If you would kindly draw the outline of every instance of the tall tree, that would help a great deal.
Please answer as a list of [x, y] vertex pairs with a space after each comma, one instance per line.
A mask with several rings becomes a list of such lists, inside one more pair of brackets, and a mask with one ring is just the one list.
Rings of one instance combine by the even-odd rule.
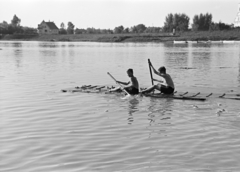
[[168, 32], [172, 32], [174, 28], [177, 31], [187, 31], [188, 29], [189, 22], [189, 18], [186, 14], [182, 13], [184, 14], [170, 14], [172, 13], [168, 14], [165, 20], [165, 21], [164, 25], [163, 30]]
[[209, 30], [212, 23], [212, 14], [207, 13], [205, 14], [200, 13], [202, 14], [198, 15], [195, 15], [193, 19], [192, 30], [197, 31], [207, 31]]
[[136, 26], [134, 26], [130, 28], [130, 32], [133, 33], [137, 33], [137, 29]]
[[67, 34], [67, 32], [65, 28], [65, 24], [62, 22], [60, 25], [59, 35], [60, 34]]
[[136, 27], [138, 33], [142, 33], [146, 30], [146, 26], [143, 24], [138, 24]]
[[163, 30], [166, 31], [170, 31], [170, 33], [173, 29], [173, 14], [171, 13], [166, 16], [164, 25]]
[[0, 23], [0, 34], [7, 34], [8, 32], [8, 23], [6, 21], [2, 21], [4, 22]]
[[125, 28], [123, 32], [125, 33], [129, 33], [129, 28]]
[[114, 28], [114, 33], [123, 33], [124, 29], [124, 27], [122, 25]]
[[184, 14], [178, 14], [176, 15], [175, 13], [174, 17], [175, 15], [174, 20], [174, 26], [177, 32], [178, 31], [187, 31], [188, 29], [189, 24], [189, 20], [190, 20], [188, 16]]
[[12, 20], [11, 21], [11, 25], [14, 27], [19, 27], [20, 25], [21, 19], [19, 18], [15, 15], [14, 15]]
[[75, 27], [72, 22], [68, 22], [68, 26], [67, 31], [68, 34], [73, 34], [74, 32], [74, 27]]
[[61, 30], [62, 29], [65, 29], [65, 24], [62, 22], [60, 25]]
[[192, 30], [194, 31], [198, 31], [199, 27], [199, 16], [197, 15], [196, 14], [193, 18]]
[[5, 21], [4, 21], [1, 23], [5, 26], [8, 26], [8, 23]]

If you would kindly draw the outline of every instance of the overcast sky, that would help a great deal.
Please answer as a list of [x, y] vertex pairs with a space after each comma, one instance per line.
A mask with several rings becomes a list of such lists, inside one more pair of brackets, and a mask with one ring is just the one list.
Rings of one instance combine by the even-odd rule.
[[211, 13], [213, 16], [213, 21], [217, 22], [221, 21], [228, 24], [233, 23], [238, 11], [238, 5], [240, 0], [0, 0], [0, 22], [5, 21], [10, 23], [15, 13], [21, 20], [21, 25], [24, 26], [35, 27], [43, 21], [41, 20], [50, 21], [54, 21], [58, 28], [63, 21], [67, 26], [67, 22], [71, 21], [77, 28], [84, 28], [91, 27], [105, 29], [114, 29], [114, 27], [122, 25], [125, 27], [130, 27], [139, 24], [143, 24], [147, 26], [152, 26], [161, 27], [164, 25], [165, 17], [170, 13], [184, 13], [190, 17], [190, 23], [192, 23], [192, 19], [194, 15], [202, 13]]

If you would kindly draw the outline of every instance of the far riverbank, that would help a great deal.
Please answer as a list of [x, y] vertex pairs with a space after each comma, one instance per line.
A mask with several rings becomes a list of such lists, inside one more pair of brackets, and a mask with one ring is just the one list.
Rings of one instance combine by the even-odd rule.
[[178, 33], [174, 35], [170, 33], [139, 33], [117, 34], [88, 34], [66, 35], [20, 35], [22, 34], [8, 35], [2, 36], [1, 40], [10, 40], [33, 41], [59, 41], [64, 42], [62, 41], [75, 42], [130, 42], [171, 42], [175, 40], [176, 41], [206, 41], [211, 40], [215, 41], [226, 40], [240, 40], [240, 32], [239, 28], [234, 30], [228, 31], [215, 31], [211, 32], [207, 31], [195, 32], [191, 31], [187, 32]]

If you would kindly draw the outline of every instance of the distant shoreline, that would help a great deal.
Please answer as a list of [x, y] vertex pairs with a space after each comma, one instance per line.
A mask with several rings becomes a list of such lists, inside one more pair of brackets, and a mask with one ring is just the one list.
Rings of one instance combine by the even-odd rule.
[[195, 32], [191, 31], [187, 32], [178, 33], [175, 35], [170, 34], [172, 33], [144, 33], [114, 34], [93, 34], [59, 35], [20, 35], [22, 34], [8, 35], [3, 36], [0, 40], [4, 41], [8, 40], [31, 41], [41, 41], [64, 42], [162, 42], [185, 41], [207, 41], [211, 40], [212, 41], [235, 40], [240, 40], [240, 31], [238, 30], [233, 30], [229, 31], [215, 31], [211, 32], [207, 31]]

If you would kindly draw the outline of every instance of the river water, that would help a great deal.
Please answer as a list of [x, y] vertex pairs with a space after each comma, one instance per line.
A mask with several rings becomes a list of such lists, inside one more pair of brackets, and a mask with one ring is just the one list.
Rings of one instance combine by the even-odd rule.
[[112, 85], [116, 84], [106, 73], [110, 72], [117, 80], [128, 81], [126, 70], [132, 68], [142, 87], [147, 87], [151, 85], [150, 77], [147, 59], [150, 58], [155, 68], [164, 65], [175, 82], [176, 90], [197, 92], [201, 90], [205, 92], [222, 93], [240, 93], [240, 44], [188, 44], [180, 45], [169, 43], [110, 43], [68, 42], [35, 42], [1, 41], [0, 46], [0, 172], [43, 172], [110, 171], [165, 171], [169, 172], [204, 171], [240, 171], [240, 101], [214, 98], [203, 102], [166, 99], [157, 99], [145, 97], [123, 101], [119, 95], [76, 93], [64, 93], [60, 90], [83, 85]]

